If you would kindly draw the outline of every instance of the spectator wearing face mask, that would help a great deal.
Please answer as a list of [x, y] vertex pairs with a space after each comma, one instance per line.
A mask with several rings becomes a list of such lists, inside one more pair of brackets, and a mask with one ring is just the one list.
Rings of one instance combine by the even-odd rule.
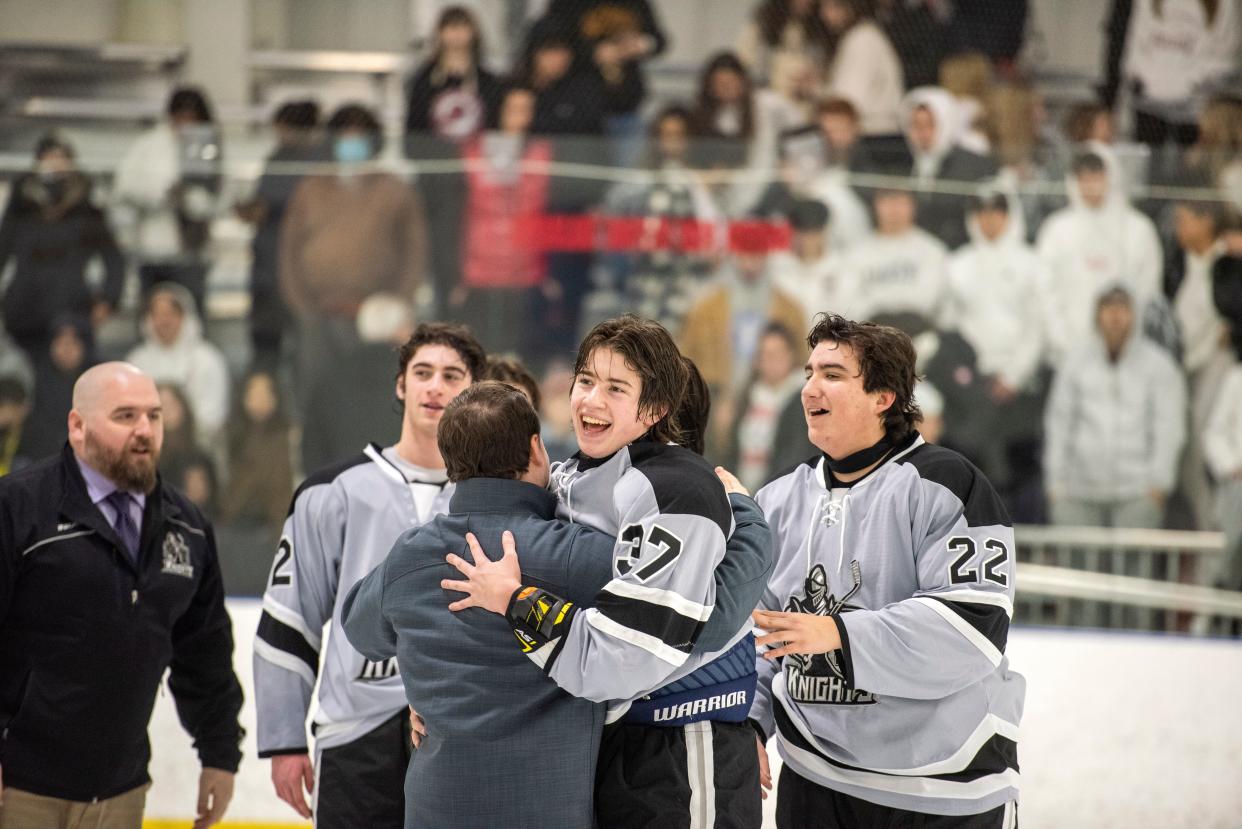
[[350, 103], [336, 110], [326, 124], [335, 169], [331, 173], [311, 176], [302, 181], [289, 203], [280, 239], [279, 278], [281, 292], [296, 320], [298, 335], [298, 388], [309, 391], [321, 371], [331, 371], [336, 359], [357, 344], [355, 320], [360, 304], [371, 294], [387, 292], [411, 301], [423, 275], [428, 245], [424, 210], [420, 195], [400, 178], [378, 168], [374, 162], [384, 142], [379, 121], [368, 108]]
[[[124, 283], [124, 260], [103, 212], [91, 202], [92, 181], [76, 169], [74, 147], [52, 133], [39, 140], [35, 152], [35, 170], [17, 178], [0, 226], [0, 274], [12, 263], [14, 275], [2, 299], [4, 328], [31, 357], [44, 353], [50, 342], [52, 321], [58, 314], [69, 313], [92, 318], [96, 326], [109, 316], [119, 301]], [[103, 263], [104, 279], [97, 289], [87, 282], [88, 267], [97, 259]]]

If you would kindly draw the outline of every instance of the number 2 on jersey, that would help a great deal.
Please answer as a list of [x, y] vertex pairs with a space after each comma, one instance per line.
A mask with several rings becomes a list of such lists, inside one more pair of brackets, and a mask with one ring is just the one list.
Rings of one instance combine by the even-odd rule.
[[[953, 536], [947, 540], [948, 551], [956, 556], [949, 569], [950, 582], [955, 585], [962, 584], [972, 584], [980, 582], [980, 568], [967, 566], [976, 558], [977, 548], [975, 540], [968, 536]], [[1008, 585], [1008, 575], [999, 570], [1008, 563], [1009, 552], [1005, 544], [997, 539], [989, 538], [984, 541], [983, 547], [990, 554], [982, 564], [982, 579], [1004, 587]]]

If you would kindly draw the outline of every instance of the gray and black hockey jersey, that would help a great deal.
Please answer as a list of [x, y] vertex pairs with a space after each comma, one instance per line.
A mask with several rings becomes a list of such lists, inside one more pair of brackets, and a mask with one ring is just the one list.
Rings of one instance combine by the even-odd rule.
[[633, 443], [603, 461], [575, 456], [554, 470], [551, 481], [558, 498], [557, 516], [616, 535], [612, 581], [599, 593], [594, 607], [580, 611], [565, 636], [531, 655], [560, 686], [574, 695], [598, 701], [621, 701], [610, 708], [610, 722], [626, 712], [629, 701], [693, 672], [733, 646], [751, 630], [747, 622], [722, 651], [692, 654], [697, 639], [715, 604], [715, 574], [735, 525], [728, 497], [712, 469], [701, 457], [681, 447], [646, 440]]
[[[254, 660], [258, 750], [261, 758], [306, 749], [306, 718], [322, 655], [323, 675], [320, 679], [314, 725], [317, 746], [322, 749], [346, 744], [371, 730], [407, 705], [395, 659], [373, 663], [354, 650], [340, 629], [341, 605], [350, 588], [383, 561], [401, 533], [447, 511], [453, 488], [443, 474], [410, 466], [396, 457], [394, 450], [371, 445], [361, 455], [308, 477], [295, 494], [269, 578], [255, 643]], [[320, 648], [325, 624], [330, 619], [326, 647]]]
[[927, 814], [972, 815], [1018, 799], [1017, 738], [1025, 691], [1025, 678], [1011, 670], [1004, 653], [1014, 598], [1014, 535], [1004, 507], [983, 474], [957, 453], [926, 443], [916, 434], [874, 471], [849, 486], [831, 486], [823, 457], [812, 459], [770, 483], [757, 494], [777, 544], [777, 564], [761, 605], [768, 609], [834, 616], [841, 634], [843, 648], [828, 654], [785, 656], [780, 666], [759, 656], [760, 687], [751, 714], [768, 735], [776, 734], [781, 759], [800, 775], [828, 788], [883, 805]]

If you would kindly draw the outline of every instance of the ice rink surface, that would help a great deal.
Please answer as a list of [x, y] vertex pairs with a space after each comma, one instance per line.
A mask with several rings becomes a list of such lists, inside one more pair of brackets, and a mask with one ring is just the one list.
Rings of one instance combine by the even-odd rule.
[[[1242, 642], [1139, 634], [1016, 629], [1011, 632], [1007, 651], [1013, 669], [1027, 676], [1028, 689], [1019, 750], [1022, 774], [1021, 828], [1030, 829], [1077, 827], [1242, 829]], [[171, 696], [164, 689], [158, 698], [151, 730], [153, 783], [146, 813], [153, 819], [189, 818], [193, 813], [199, 769], [188, 738], [177, 723]], [[268, 763], [256, 758], [253, 737], [248, 735], [234, 802], [225, 825], [298, 825], [295, 813], [272, 794]], [[257, 600], [230, 600], [237, 641], [235, 660], [247, 697], [242, 721], [251, 736], [255, 730], [251, 683], [251, 644], [260, 609]]]

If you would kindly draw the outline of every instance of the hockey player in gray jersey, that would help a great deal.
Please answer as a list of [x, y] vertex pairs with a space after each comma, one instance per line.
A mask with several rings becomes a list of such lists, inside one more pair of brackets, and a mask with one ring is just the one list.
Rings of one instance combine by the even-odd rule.
[[[405, 694], [395, 661], [371, 662], [352, 648], [340, 630], [341, 605], [349, 589], [380, 563], [401, 533], [447, 511], [451, 493], [435, 433], [444, 407], [484, 371], [485, 355], [476, 338], [462, 325], [421, 324], [399, 351], [395, 393], [404, 406], [399, 443], [385, 449], [373, 444], [354, 458], [310, 475], [296, 491], [268, 581], [254, 652], [259, 757], [272, 758], [272, 779], [277, 795], [305, 817], [314, 816], [316, 827], [402, 827], [404, 820], [403, 786], [409, 755]], [[322, 656], [322, 667], [314, 722], [315, 762], [308, 755], [306, 721]], [[326, 644], [321, 642], [324, 625], [330, 618]], [[312, 792], [312, 806], [307, 805], [303, 791]]]
[[[754, 647], [748, 623], [711, 649], [697, 645], [716, 598], [714, 574], [723, 561], [734, 526], [729, 501], [711, 466], [694, 452], [669, 443], [680, 438], [677, 414], [687, 383], [687, 369], [668, 332], [656, 323], [627, 316], [596, 325], [579, 348], [570, 406], [580, 452], [553, 472], [559, 516], [600, 529], [616, 537], [612, 579], [585, 610], [547, 591], [521, 584], [517, 558], [512, 549], [494, 563], [472, 547], [474, 565], [449, 556], [468, 581], [445, 580], [444, 586], [471, 594], [450, 607], [480, 606], [506, 614], [523, 649], [562, 689], [597, 701], [613, 701], [599, 759], [595, 813], [600, 826], [758, 827], [761, 822], [758, 767], [753, 731], [744, 723], [754, 695]], [[756, 600], [768, 573], [766, 559], [756, 577]]]
[[1019, 780], [1016, 743], [1026, 684], [1004, 655], [1014, 596], [1013, 529], [998, 496], [979, 470], [955, 452], [925, 443], [915, 429], [921, 415], [913, 397], [915, 353], [908, 337], [895, 329], [821, 315], [807, 340], [812, 350], [802, 397], [810, 440], [823, 452], [769, 483], [756, 496], [773, 530], [778, 562], [754, 622], [760, 630], [759, 691], [750, 718], [764, 740], [773, 735], [784, 763], [777, 794], [778, 827], [959, 827], [999, 829], [1015, 825]]

